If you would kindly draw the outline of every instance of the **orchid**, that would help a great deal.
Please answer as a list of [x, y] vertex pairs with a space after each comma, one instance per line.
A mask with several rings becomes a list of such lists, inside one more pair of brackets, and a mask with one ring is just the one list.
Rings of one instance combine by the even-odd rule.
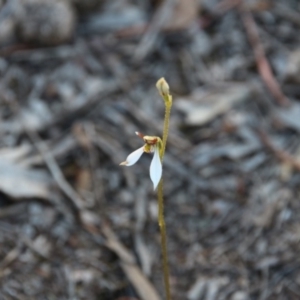
[[160, 228], [161, 237], [162, 264], [164, 277], [166, 300], [171, 300], [170, 284], [169, 279], [170, 278], [169, 271], [168, 262], [167, 239], [166, 226], [164, 216], [164, 203], [162, 173], [162, 163], [164, 156], [168, 137], [170, 116], [172, 104], [172, 96], [170, 93], [168, 84], [164, 78], [160, 78], [156, 84], [157, 89], [165, 104], [165, 112], [162, 139], [156, 136], [146, 136], [136, 131], [136, 135], [143, 139], [144, 145], [128, 155], [128, 156], [124, 162], [120, 163], [120, 165], [131, 166], [135, 164], [140, 158], [144, 152], [149, 153], [153, 153], [153, 157], [150, 166], [150, 177], [153, 183], [154, 191], [157, 187], [158, 209], [158, 224]]
[[137, 135], [141, 138], [142, 138], [145, 143], [142, 147], [129, 154], [125, 161], [120, 164], [120, 165], [131, 166], [135, 164], [140, 158], [144, 152], [149, 153], [154, 153], [153, 156], [150, 166], [150, 177], [152, 181], [154, 186], [154, 191], [157, 187], [159, 182], [162, 176], [162, 165], [160, 155], [160, 150], [162, 147], [162, 142], [160, 138], [155, 136], [146, 136], [138, 132], [136, 132], [136, 136]]

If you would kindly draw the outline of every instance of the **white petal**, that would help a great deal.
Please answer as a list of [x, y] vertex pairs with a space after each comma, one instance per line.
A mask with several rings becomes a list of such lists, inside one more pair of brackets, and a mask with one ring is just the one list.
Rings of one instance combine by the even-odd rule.
[[150, 177], [152, 181], [154, 186], [154, 190], [156, 189], [159, 182], [162, 176], [162, 166], [160, 158], [159, 151], [158, 147], [156, 146], [154, 150], [154, 153], [152, 161], [150, 167]]
[[122, 162], [120, 165], [132, 166], [133, 165], [136, 163], [144, 152], [144, 146], [140, 148], [131, 153], [127, 158], [126, 161]]

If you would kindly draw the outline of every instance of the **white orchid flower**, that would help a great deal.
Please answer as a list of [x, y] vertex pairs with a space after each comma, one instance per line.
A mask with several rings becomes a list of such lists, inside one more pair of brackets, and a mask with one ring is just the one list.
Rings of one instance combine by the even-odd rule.
[[120, 165], [131, 166], [135, 164], [140, 158], [144, 152], [149, 153], [154, 153], [153, 158], [150, 165], [150, 177], [152, 181], [154, 186], [154, 191], [157, 187], [159, 182], [162, 176], [162, 165], [160, 157], [160, 150], [162, 142], [160, 138], [159, 137], [151, 136], [145, 136], [138, 132], [135, 133], [144, 140], [145, 144], [145, 145], [140, 148], [129, 154], [125, 161], [120, 164]]

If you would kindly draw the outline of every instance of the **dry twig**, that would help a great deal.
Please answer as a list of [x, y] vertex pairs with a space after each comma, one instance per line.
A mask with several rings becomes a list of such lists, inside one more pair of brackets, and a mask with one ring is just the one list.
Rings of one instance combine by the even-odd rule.
[[146, 31], [137, 48], [134, 55], [135, 59], [135, 60], [140, 61], [148, 54], [154, 45], [158, 34], [162, 28], [170, 19], [172, 15], [174, 6], [175, 6], [176, 2], [175, 0], [165, 0], [167, 1], [163, 1], [163, 2], [154, 15], [153, 19]]
[[160, 300], [159, 294], [154, 287], [149, 281], [143, 274], [140, 269], [137, 265], [133, 256], [118, 239], [116, 235], [113, 232], [107, 225], [103, 225], [102, 230], [106, 238], [106, 246], [111, 250], [115, 252], [119, 257], [121, 262], [121, 266], [123, 270], [132, 284], [135, 288], [139, 296], [143, 300]]
[[260, 138], [263, 143], [270, 151], [274, 153], [277, 158], [284, 163], [286, 163], [290, 165], [296, 169], [298, 171], [300, 171], [300, 161], [299, 161], [290, 154], [283, 150], [277, 147], [273, 144], [271, 140], [268, 136], [266, 132], [260, 130], [259, 133]]
[[258, 29], [252, 15], [249, 10], [248, 10], [241, 4], [239, 7], [241, 17], [247, 33], [249, 41], [253, 49], [256, 62], [259, 73], [270, 92], [274, 97], [279, 105], [284, 106], [289, 105], [289, 100], [283, 93], [280, 88], [279, 84], [274, 76], [268, 61], [266, 57], [264, 49], [259, 37]]
[[54, 157], [49, 150], [44, 142], [40, 138], [37, 133], [26, 129], [27, 134], [34, 145], [40, 153], [44, 161], [55, 181], [58, 186], [61, 190], [74, 204], [76, 208], [80, 210], [84, 208], [84, 202], [79, 195], [66, 180]]

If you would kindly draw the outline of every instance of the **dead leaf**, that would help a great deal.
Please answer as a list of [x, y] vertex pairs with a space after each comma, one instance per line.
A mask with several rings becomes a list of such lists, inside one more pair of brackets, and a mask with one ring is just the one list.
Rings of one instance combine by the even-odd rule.
[[[226, 277], [213, 278], [209, 278], [199, 277], [191, 288], [188, 292], [187, 297], [190, 300], [196, 300], [200, 299], [211, 300], [217, 299], [218, 293], [221, 287], [228, 284], [230, 280]], [[205, 296], [204, 298], [202, 297]]]
[[252, 87], [248, 85], [240, 84], [233, 84], [216, 91], [216, 89], [206, 92], [200, 89], [196, 90], [192, 95], [187, 98], [177, 100], [175, 104], [178, 109], [186, 114], [185, 123], [188, 125], [203, 125], [211, 121], [218, 116], [225, 113], [231, 109], [236, 104], [244, 101], [249, 98], [252, 92]]
[[300, 105], [296, 103], [294, 103], [289, 106], [290, 107], [285, 108], [281, 108], [278, 112], [278, 116], [281, 122], [282, 122], [287, 126], [295, 130], [300, 131], [300, 117], [299, 119], [300, 113]]
[[172, 16], [169, 21], [163, 29], [168, 30], [180, 30], [188, 28], [193, 21], [197, 18], [198, 12], [198, 3], [194, 0], [179, 0], [175, 6], [173, 12]]
[[20, 145], [19, 147], [11, 148], [3, 148], [0, 150], [0, 154], [1, 160], [6, 161], [13, 161], [15, 162], [21, 160], [27, 156], [25, 155], [28, 155], [32, 148], [32, 146], [28, 144], [23, 144], [25, 145]]
[[2, 192], [15, 199], [26, 198], [34, 198], [49, 199], [51, 194], [50, 191], [51, 180], [47, 173], [41, 170], [27, 169], [16, 163], [0, 159], [0, 189]]
[[286, 68], [284, 72], [284, 78], [286, 82], [290, 82], [299, 83], [300, 81], [300, 52], [298, 49], [295, 51], [290, 53], [287, 63], [285, 65]]

